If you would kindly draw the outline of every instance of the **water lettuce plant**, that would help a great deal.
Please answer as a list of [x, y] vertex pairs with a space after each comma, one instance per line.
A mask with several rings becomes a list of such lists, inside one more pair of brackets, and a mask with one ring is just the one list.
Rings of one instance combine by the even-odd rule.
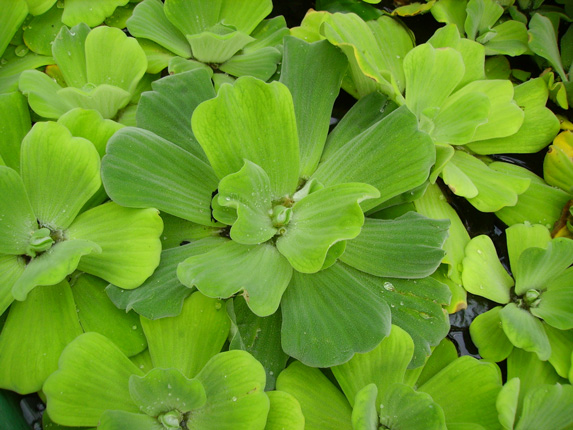
[[[327, 141], [330, 112], [346, 66], [346, 58], [326, 42], [310, 44], [294, 39], [287, 40], [281, 82], [266, 83], [251, 77], [239, 78], [234, 85], [222, 85], [216, 98], [206, 72], [195, 71], [164, 78], [165, 95], [193, 80], [198, 99], [180, 110], [186, 136], [194, 136], [180, 145], [182, 130], [178, 135], [155, 120], [165, 107], [158, 102], [166, 98], [160, 92], [142, 103], [137, 122], [144, 128], [123, 128], [111, 138], [103, 164], [104, 185], [111, 198], [123, 206], [152, 207], [213, 229], [227, 239], [181, 262], [176, 272], [181, 282], [212, 297], [228, 297], [239, 292], [244, 295], [251, 310], [260, 317], [273, 314], [282, 305], [282, 344], [285, 351], [308, 363], [324, 365], [345, 361], [354, 351], [372, 348], [387, 334], [391, 302], [404, 303], [400, 289], [425, 291], [406, 278], [421, 278], [420, 283], [439, 292], [444, 286], [426, 277], [435, 270], [443, 254], [441, 250], [446, 224], [411, 214], [396, 222], [365, 218], [363, 213], [425, 182], [434, 159], [432, 142], [425, 133], [418, 131], [415, 117], [405, 108], [383, 113], [371, 127], [354, 138], [354, 124], [346, 123]], [[435, 304], [419, 297], [413, 311], [421, 319], [434, 319], [437, 332], [447, 325], [439, 306], [447, 301], [447, 290]], [[426, 245], [415, 248], [416, 236], [409, 232], [409, 247], [391, 247], [392, 240], [404, 240], [404, 231], [416, 232]], [[305, 60], [320, 55], [325, 61], [310, 71]], [[310, 84], [319, 85], [309, 98], [307, 89]], [[420, 360], [429, 346], [422, 340]], [[413, 170], [406, 176], [402, 175], [405, 163]], [[362, 335], [364, 326], [372, 327], [372, 334]], [[412, 262], [399, 268], [392, 261]], [[345, 329], [332, 322], [345, 320]], [[402, 157], [406, 152], [417, 156]]]

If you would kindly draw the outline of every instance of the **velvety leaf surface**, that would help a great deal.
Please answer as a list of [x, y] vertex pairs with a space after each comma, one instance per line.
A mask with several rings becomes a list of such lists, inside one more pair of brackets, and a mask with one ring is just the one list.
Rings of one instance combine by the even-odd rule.
[[293, 37], [286, 37], [285, 42], [280, 81], [288, 87], [293, 97], [300, 149], [300, 177], [308, 177], [315, 171], [321, 156], [329, 129], [330, 118], [334, 102], [338, 95], [343, 76], [347, 68], [347, 61], [344, 55], [335, 47], [326, 41], [322, 41], [311, 44]]
[[97, 253], [101, 252], [101, 248], [95, 243], [87, 240], [65, 240], [54, 245], [49, 250], [34, 258], [28, 263], [23, 273], [14, 284], [12, 288], [12, 293], [16, 300], [26, 300], [27, 294], [38, 286], [45, 286], [54, 285], [64, 280], [67, 275], [69, 275], [77, 269], [80, 259], [84, 256], [93, 252]]
[[267, 395], [270, 401], [270, 408], [266, 423], [265, 430], [305, 430], [305, 419], [300, 404], [293, 395], [283, 391], [268, 391]]
[[28, 394], [40, 390], [47, 377], [57, 369], [58, 361], [64, 347], [82, 332], [70, 288], [66, 281], [52, 286], [43, 286], [32, 291], [25, 302], [14, 302], [11, 307], [5, 324], [0, 335], [0, 387], [12, 390], [22, 394]]
[[544, 385], [528, 392], [525, 397], [521, 416], [515, 428], [517, 430], [523, 430], [533, 428], [541, 430], [558, 429], [565, 429], [569, 427], [573, 424], [573, 387], [570, 385], [564, 385], [556, 384], [552, 386]]
[[374, 348], [390, 331], [390, 310], [376, 287], [364, 283], [357, 279], [355, 274], [340, 264], [336, 264], [327, 269], [311, 275], [295, 272], [292, 281], [284, 295], [281, 308], [283, 317], [282, 336], [283, 351], [310, 366], [328, 367], [346, 362], [356, 352], [365, 352]]
[[472, 239], [466, 247], [463, 263], [462, 281], [465, 289], [469, 292], [489, 299], [495, 302], [504, 304], [509, 302], [510, 298], [510, 289], [514, 286], [514, 281], [501, 264], [498, 258], [496, 250], [492, 241], [487, 235], [480, 235]]
[[85, 41], [90, 31], [90, 27], [85, 24], [78, 24], [72, 28], [62, 27], [52, 46], [52, 51], [54, 59], [67, 85], [78, 88], [84, 87], [88, 82], [86, 65]]
[[230, 236], [234, 241], [246, 245], [255, 245], [265, 242], [273, 237], [277, 230], [273, 225], [272, 220], [269, 214], [272, 210], [270, 182], [269, 177], [263, 169], [246, 159], [245, 164], [238, 172], [228, 175], [219, 182], [218, 191], [218, 201], [220, 205], [236, 209], [237, 217], [230, 230]]
[[332, 368], [332, 372], [351, 405], [355, 406], [354, 402], [359, 390], [373, 382], [377, 388], [377, 394], [375, 400], [377, 409], [382, 400], [389, 392], [391, 386], [396, 383], [403, 383], [406, 371], [414, 353], [414, 344], [409, 334], [397, 326], [393, 325], [390, 334], [375, 348], [369, 352], [356, 354], [346, 363]]
[[485, 359], [495, 362], [499, 362], [507, 358], [513, 349], [513, 345], [503, 330], [500, 314], [502, 307], [497, 306], [475, 317], [470, 326], [470, 332], [472, 340], [478, 348], [481, 356]]
[[439, 265], [445, 253], [442, 248], [447, 236], [449, 224], [446, 220], [432, 220], [414, 212], [410, 212], [393, 220], [382, 220], [366, 218], [360, 234], [355, 239], [348, 241], [344, 254], [340, 257], [341, 261], [362, 271], [378, 276], [404, 278], [421, 278], [429, 275], [434, 272]]
[[[305, 418], [305, 430], [352, 430], [351, 418], [352, 408], [340, 390], [333, 385], [323, 373], [318, 369], [305, 366], [301, 363], [296, 361], [291, 364], [280, 374], [277, 380], [277, 390], [284, 391], [294, 396], [299, 403]], [[320, 392], [320, 396], [315, 395]]]
[[143, 372], [137, 367], [109, 340], [100, 334], [91, 332], [81, 335], [67, 346], [59, 361], [59, 369], [50, 376], [43, 388], [47, 400], [49, 416], [59, 423], [69, 426], [97, 426], [101, 415], [107, 410], [121, 410], [134, 413], [139, 412], [139, 408], [134, 404], [129, 391], [129, 378], [133, 375], [143, 376]]
[[133, 312], [127, 313], [114, 306], [105, 293], [104, 289], [108, 284], [103, 280], [87, 274], [83, 274], [74, 281], [72, 291], [79, 321], [84, 332], [97, 332], [105, 336], [116, 344], [126, 356], [131, 357], [143, 351], [146, 347], [147, 343], [137, 315]]
[[541, 322], [527, 311], [517, 307], [514, 303], [510, 303], [503, 308], [500, 312], [500, 319], [505, 333], [513, 345], [526, 351], [536, 353], [540, 360], [547, 360], [551, 354], [551, 349], [548, 338]]
[[107, 192], [114, 201], [124, 206], [133, 207], [153, 207], [179, 217], [205, 225], [211, 225], [209, 205], [212, 191], [217, 188], [217, 179], [209, 166], [199, 159], [178, 146], [160, 137], [149, 131], [137, 128], [127, 127], [117, 132], [109, 141], [106, 154], [102, 162], [102, 179]]
[[151, 320], [141, 317], [141, 323], [148, 341], [149, 349], [154, 367], [169, 368], [173, 367], [181, 371], [186, 377], [194, 378], [207, 362], [220, 351], [228, 335], [230, 327], [230, 321], [220, 300], [208, 298], [196, 292], [184, 301], [182, 312], [177, 316]]
[[0, 201], [0, 235], [3, 239], [0, 245], [0, 252], [5, 254], [18, 255], [25, 254], [31, 237], [31, 234], [38, 229], [38, 225], [23, 183], [20, 177], [16, 171], [6, 166], [0, 166], [0, 189], [3, 197]]
[[153, 272], [159, 263], [161, 250], [161, 243], [159, 237], [163, 228], [163, 224], [157, 209], [135, 209], [122, 207], [113, 202], [108, 202], [81, 214], [73, 223], [67, 232], [69, 238], [90, 240], [98, 244], [103, 249], [101, 253], [82, 259], [78, 267], [81, 270], [100, 277], [122, 288], [135, 288], [145, 281]]
[[280, 311], [275, 312], [274, 314], [264, 318], [259, 317], [251, 312], [244, 298], [238, 297], [227, 302], [227, 311], [232, 321], [231, 333], [234, 333], [230, 341], [229, 349], [240, 349], [249, 352], [264, 366], [266, 374], [266, 385], [265, 390], [271, 390], [275, 388], [276, 377], [285, 367], [289, 356], [283, 352], [281, 345], [281, 325], [282, 319]]
[[435, 160], [435, 150], [431, 138], [425, 133], [419, 131], [416, 118], [406, 107], [401, 107], [391, 113], [383, 119], [344, 145], [327, 160], [319, 165], [318, 170], [311, 176], [327, 186], [351, 182], [360, 182], [369, 184], [377, 188], [381, 194], [379, 198], [369, 200], [360, 204], [365, 211], [391, 198], [420, 185], [427, 179], [429, 171]]
[[199, 380], [186, 378], [178, 369], [172, 368], [165, 369], [161, 368], [154, 368], [144, 376], [132, 375], [129, 380], [129, 390], [134, 403], [139, 407], [141, 411], [147, 415], [156, 417], [162, 413], [168, 412], [174, 410], [185, 413], [202, 406], [206, 400], [205, 390]]
[[68, 26], [72, 26], [82, 22], [87, 23], [90, 27], [94, 27], [102, 23], [108, 17], [113, 14], [117, 7], [126, 5], [129, 0], [105, 0], [95, 3], [88, 0], [67, 0], [62, 18], [62, 22]]
[[22, 140], [31, 127], [30, 114], [26, 99], [20, 92], [8, 92], [10, 93], [0, 94], [0, 132], [2, 135], [2, 145], [0, 148], [0, 156], [3, 160], [5, 165], [19, 172], [20, 166], [20, 149]]
[[237, 429], [242, 430], [263, 430], [265, 426], [270, 402], [264, 391], [265, 383], [265, 373], [262, 365], [246, 352], [235, 350], [218, 354], [210, 360], [196, 377], [203, 385], [207, 396], [207, 400], [204, 406], [194, 410], [187, 423], [189, 428], [217, 428], [223, 430]]
[[189, 257], [207, 252], [224, 242], [224, 238], [206, 238], [186, 245], [168, 249], [162, 251], [159, 265], [152, 275], [138, 288], [131, 290], [125, 290], [113, 285], [107, 287], [106, 292], [116, 306], [127, 311], [133, 309], [140, 315], [149, 319], [155, 319], [179, 315], [183, 305], [183, 300], [192, 293], [192, 289], [182, 285], [177, 277], [177, 265]]
[[448, 428], [453, 423], [474, 423], [487, 428], [497, 428], [498, 424], [496, 405], [496, 398], [502, 386], [501, 374], [497, 365], [483, 361], [479, 361], [469, 356], [463, 356], [451, 363], [423, 385], [418, 388], [419, 391], [429, 394], [432, 398], [443, 410]]
[[248, 246], [228, 241], [220, 246], [204, 254], [191, 257], [180, 264], [177, 270], [177, 274], [181, 282], [188, 287], [196, 286], [202, 293], [210, 297], [217, 297], [226, 298], [242, 290], [251, 310], [259, 316], [268, 316], [275, 312], [279, 305], [282, 296], [291, 278], [293, 270], [289, 263], [277, 250], [273, 245], [267, 244]]
[[139, 103], [136, 116], [138, 127], [148, 130], [188, 151], [202, 161], [207, 162], [207, 158], [201, 147], [195, 138], [191, 128], [191, 117], [196, 107], [205, 100], [215, 97], [215, 93], [210, 77], [206, 71], [201, 69], [167, 76], [152, 83], [153, 91], [143, 93]]
[[[203, 148], [217, 176], [221, 178], [240, 170], [246, 158], [264, 169], [269, 176], [273, 200], [295, 192], [298, 181], [299, 167], [299, 149], [294, 108], [291, 95], [287, 87], [278, 82], [268, 84], [251, 77], [238, 78], [233, 86], [222, 86], [216, 98], [205, 102], [195, 110], [192, 119], [192, 129], [197, 139]], [[217, 117], [217, 126], [213, 125], [212, 118]]]
[[292, 208], [292, 217], [286, 228], [286, 232], [277, 239], [276, 246], [280, 253], [286, 257], [295, 270], [305, 273], [314, 273], [322, 268], [329, 248], [339, 241], [343, 240], [352, 239], [359, 235], [364, 219], [363, 212], [359, 205], [361, 201], [379, 196], [378, 190], [368, 184], [358, 183], [348, 183], [335, 185], [321, 189], [310, 194], [294, 204]]
[[99, 169], [100, 165], [99, 156], [92, 143], [84, 139], [72, 136], [68, 129], [61, 125], [53, 122], [38, 122], [22, 141], [21, 166], [21, 175], [35, 214], [41, 224], [54, 230], [67, 228], [72, 222], [88, 199], [97, 191], [101, 184]]

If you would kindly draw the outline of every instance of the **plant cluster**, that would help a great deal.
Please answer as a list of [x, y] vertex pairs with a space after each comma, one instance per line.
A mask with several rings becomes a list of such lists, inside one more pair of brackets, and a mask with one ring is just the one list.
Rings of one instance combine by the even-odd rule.
[[[433, 0], [389, 5], [379, 0], [318, 0], [291, 28], [269, 0], [0, 0], [0, 388], [22, 394], [38, 393], [46, 405], [43, 428], [160, 429], [410, 429], [573, 429], [573, 127], [569, 107], [573, 102], [573, 5], [539, 0]], [[466, 314], [478, 295], [487, 300], [486, 309], [467, 323], [476, 354], [461, 356], [448, 336], [451, 318]], [[468, 228], [462, 208], [495, 220], [507, 243]], [[414, 15], [434, 26], [429, 36], [417, 41]], [[537, 170], [519, 160], [530, 154], [545, 160]], [[352, 100], [343, 115], [333, 113], [344, 96]]]

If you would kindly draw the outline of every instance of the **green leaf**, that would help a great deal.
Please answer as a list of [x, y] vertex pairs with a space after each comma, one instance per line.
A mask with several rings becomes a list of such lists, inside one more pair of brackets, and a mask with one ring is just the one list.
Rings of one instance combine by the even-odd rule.
[[366, 353], [356, 354], [346, 363], [332, 368], [332, 372], [351, 405], [355, 406], [355, 399], [362, 388], [373, 382], [377, 388], [377, 395], [375, 399], [377, 407], [394, 383], [403, 383], [405, 374], [414, 352], [414, 344], [411, 337], [400, 327], [393, 325], [390, 334], [374, 349]]
[[53, 6], [56, 0], [26, 0], [29, 9], [29, 13], [34, 16], [43, 14]]
[[571, 362], [573, 347], [573, 330], [560, 330], [548, 324], [544, 324], [544, 328], [549, 340], [552, 352], [549, 361], [559, 375], [564, 378], [567, 378], [571, 368]]
[[206, 1], [204, 0], [167, 0], [164, 9], [165, 14], [168, 19], [172, 23], [185, 35], [193, 34], [197, 34], [214, 25], [218, 22], [223, 0]]
[[[219, 70], [229, 75], [240, 77], [243, 76], [251, 76], [266, 81], [270, 79], [277, 70], [277, 66], [280, 62], [282, 58], [282, 53], [277, 48], [268, 46], [257, 50], [246, 50], [257, 41], [247, 44], [243, 50], [219, 66]], [[219, 74], [215, 74], [214, 78], [226, 77], [226, 75]]]
[[498, 25], [492, 30], [493, 36], [489, 38], [490, 34], [488, 33], [483, 35], [489, 39], [484, 44], [487, 55], [495, 55], [499, 54], [513, 56], [519, 56], [529, 51], [528, 42], [528, 36], [527, 29], [524, 23], [513, 20], [509, 20]]
[[70, 30], [66, 27], [62, 27], [52, 46], [52, 51], [56, 62], [67, 84], [74, 87], [81, 88], [88, 83], [87, 77], [85, 51], [85, 41], [91, 29], [85, 24], [78, 24]]
[[176, 368], [189, 378], [194, 378], [210, 359], [220, 351], [227, 338], [230, 327], [230, 321], [221, 302], [217, 300], [206, 297], [196, 292], [185, 300], [181, 314], [177, 316], [152, 320], [141, 317], [141, 322], [148, 341], [149, 350], [154, 367], [169, 368]]
[[[301, 363], [295, 361], [278, 376], [277, 383], [277, 390], [284, 391], [294, 396], [299, 403], [305, 418], [305, 430], [352, 430], [351, 417], [352, 409], [342, 392], [332, 384], [324, 374], [318, 369], [307, 367]], [[320, 392], [320, 396], [315, 395]]]
[[517, 264], [513, 266], [514, 275], [516, 282], [516, 287], [515, 291], [519, 295], [525, 294], [527, 290], [532, 289], [545, 290], [548, 286], [547, 284], [559, 275], [573, 263], [573, 242], [566, 238], [555, 238], [548, 244], [546, 249], [538, 248], [532, 248], [524, 250], [520, 255]]
[[67, 282], [62, 282], [56, 285], [43, 287], [33, 290], [25, 302], [14, 302], [11, 307], [5, 324], [0, 335], [0, 387], [24, 394], [32, 393], [41, 389], [47, 377], [57, 369], [58, 360], [65, 346], [82, 332], [78, 319], [71, 291]]
[[138, 413], [127, 412], [122, 410], [106, 410], [102, 414], [98, 423], [98, 430], [121, 430], [127, 428], [136, 428], [139, 430], [163, 430], [166, 428], [161, 424], [160, 424], [156, 418]]
[[276, 378], [285, 367], [288, 357], [283, 351], [281, 347], [281, 324], [282, 320], [280, 311], [275, 312], [274, 314], [264, 318], [258, 317], [250, 311], [246, 302], [243, 298], [239, 297], [227, 302], [227, 310], [232, 320], [232, 327], [231, 332], [234, 333], [230, 341], [229, 349], [239, 349], [244, 350], [250, 353], [264, 366], [266, 374], [266, 385], [265, 390], [274, 390]]
[[36, 70], [25, 70], [20, 74], [19, 83], [19, 88], [22, 93], [28, 97], [28, 102], [33, 110], [42, 117], [56, 119], [64, 113], [71, 109], [72, 107], [67, 100], [60, 99], [57, 92], [62, 89], [58, 84], [45, 74]]
[[112, 285], [107, 287], [106, 292], [115, 305], [127, 311], [133, 309], [139, 314], [150, 319], [155, 319], [180, 315], [183, 304], [183, 300], [191, 294], [192, 290], [179, 283], [176, 272], [177, 265], [190, 256], [204, 253], [220, 245], [225, 239], [218, 237], [209, 237], [186, 245], [164, 250], [161, 254], [160, 264], [151, 276], [138, 288], [131, 290], [124, 290]]
[[133, 209], [120, 206], [113, 202], [109, 202], [82, 213], [72, 224], [67, 231], [68, 238], [89, 240], [98, 244], [102, 249], [101, 253], [83, 258], [78, 267], [81, 270], [103, 278], [107, 281], [123, 288], [135, 288], [145, 281], [153, 272], [159, 263], [161, 248], [161, 243], [159, 237], [163, 228], [163, 223], [156, 209]]
[[38, 286], [45, 286], [54, 285], [64, 280], [66, 276], [75, 271], [78, 266], [80, 260], [83, 256], [93, 252], [101, 252], [101, 248], [96, 243], [86, 240], [68, 240], [57, 243], [45, 252], [31, 260], [22, 274], [12, 287], [12, 293], [15, 299], [21, 301], [26, 300], [27, 294]]
[[195, 59], [203, 63], [214, 64], [222, 63], [228, 60], [250, 42], [255, 40], [248, 35], [240, 31], [235, 31], [230, 27], [220, 24], [216, 25], [198, 34], [185, 35], [191, 47], [192, 52]]
[[544, 16], [539, 13], [535, 13], [531, 19], [529, 25], [529, 47], [533, 52], [547, 60], [560, 76], [563, 81], [568, 81], [567, 76], [562, 64], [556, 37], [556, 32], [552, 24], [550, 19]]
[[505, 304], [509, 302], [510, 298], [510, 289], [514, 286], [514, 281], [504, 268], [498, 258], [496, 250], [492, 241], [487, 235], [480, 235], [472, 239], [466, 247], [463, 263], [462, 281], [465, 289], [469, 292], [489, 299], [495, 302]]
[[[351, 182], [360, 182], [369, 184], [377, 188], [381, 193], [380, 197], [363, 202], [361, 206], [366, 211], [389, 199], [423, 184], [427, 180], [430, 169], [435, 161], [435, 150], [431, 138], [425, 133], [419, 131], [416, 117], [405, 107], [400, 107], [363, 133], [348, 142], [321, 164], [312, 176], [326, 186]], [[411, 173], [405, 175], [405, 170]]]
[[226, 25], [233, 26], [238, 30], [248, 34], [250, 34], [257, 26], [271, 11], [273, 6], [271, 0], [257, 0], [246, 2], [235, 2], [226, 0], [222, 2], [219, 14], [219, 21]]
[[237, 429], [242, 430], [260, 430], [264, 429], [269, 409], [269, 400], [264, 391], [265, 383], [265, 373], [262, 365], [246, 352], [235, 350], [218, 354], [210, 360], [196, 377], [204, 386], [207, 397], [205, 405], [199, 409], [195, 409], [187, 421], [188, 428], [215, 428], [223, 430]]
[[430, 430], [446, 430], [446, 420], [444, 416], [444, 412], [438, 403], [433, 400], [431, 396], [423, 392], [417, 392], [407, 385], [400, 383], [396, 383], [389, 387], [387, 391], [382, 395], [382, 400], [380, 404], [380, 423], [384, 426], [388, 426], [393, 429], [399, 430], [404, 429], [424, 428]]
[[528, 392], [524, 399], [522, 413], [515, 430], [523, 430], [533, 428], [541, 430], [558, 429], [565, 429], [569, 427], [573, 424], [573, 387], [569, 385], [554, 384], [556, 385], [546, 385], [538, 387]]
[[138, 105], [137, 116], [137, 126], [148, 130], [188, 151], [202, 161], [207, 162], [207, 158], [192, 132], [190, 119], [196, 107], [205, 100], [215, 97], [215, 92], [209, 75], [203, 69], [167, 76], [152, 83], [153, 91], [144, 93]]
[[503, 330], [502, 323], [500, 316], [501, 306], [497, 306], [475, 317], [470, 326], [471, 339], [478, 348], [480, 355], [485, 359], [494, 362], [500, 362], [507, 358], [513, 349], [513, 345]]
[[293, 97], [300, 149], [300, 177], [308, 177], [315, 171], [320, 159], [329, 129], [329, 122], [334, 102], [339, 92], [343, 76], [347, 68], [347, 61], [345, 57], [340, 51], [325, 40], [311, 44], [293, 37], [286, 37], [280, 81], [288, 87]]
[[377, 410], [376, 401], [378, 390], [375, 384], [372, 383], [367, 385], [357, 393], [354, 399], [354, 403], [352, 413], [352, 424], [353, 430], [378, 430], [379, 418]]
[[385, 277], [410, 278], [422, 278], [428, 276], [436, 270], [445, 254], [442, 248], [447, 236], [449, 222], [442, 220], [432, 220], [414, 212], [410, 212], [393, 220], [366, 219], [360, 235], [348, 242], [344, 253], [340, 258], [343, 262], [369, 274]]
[[26, 2], [23, 0], [2, 0], [0, 4], [3, 12], [0, 21], [0, 57], [2, 57], [5, 50], [14, 35], [18, 30], [28, 14], [28, 8]]
[[107, 410], [121, 410], [135, 413], [139, 412], [139, 408], [134, 404], [129, 391], [129, 378], [133, 375], [143, 376], [143, 372], [137, 367], [109, 340], [100, 334], [91, 332], [83, 334], [70, 343], [63, 352], [59, 361], [59, 369], [50, 376], [44, 385], [43, 390], [47, 398], [48, 412], [51, 418], [65, 426], [97, 426], [101, 415]]
[[[288, 88], [279, 82], [268, 84], [251, 77], [241, 77], [232, 85], [223, 85], [216, 98], [202, 103], [195, 111], [192, 118], [192, 126], [194, 134], [206, 153], [212, 167], [219, 179], [240, 170], [246, 158], [264, 169], [269, 176], [272, 196], [275, 200], [294, 192], [298, 183], [299, 165], [299, 151], [294, 108]], [[212, 120], [214, 114], [217, 119], [216, 126]]]
[[41, 225], [55, 230], [64, 229], [68, 227], [91, 196], [97, 191], [101, 184], [99, 169], [100, 165], [99, 156], [92, 143], [82, 138], [72, 137], [71, 133], [62, 125], [52, 122], [41, 122], [35, 124], [31, 131], [27, 134], [22, 143], [21, 162], [21, 175], [35, 214]]
[[98, 332], [114, 342], [128, 357], [133, 356], [143, 351], [148, 345], [139, 322], [139, 317], [133, 312], [127, 313], [114, 306], [105, 293], [107, 282], [87, 274], [83, 274], [74, 281], [72, 291], [81, 326], [84, 332]]
[[422, 368], [412, 369], [406, 372], [406, 377], [404, 382], [410, 385], [420, 386], [430, 379], [449, 364], [458, 358], [458, 353], [455, 345], [448, 338], [444, 338], [432, 351], [430, 356]]
[[379, 196], [378, 190], [368, 184], [348, 183], [324, 188], [310, 194], [294, 204], [292, 208], [292, 217], [283, 234], [276, 240], [276, 245], [280, 253], [286, 257], [295, 270], [305, 273], [315, 273], [322, 268], [329, 248], [339, 241], [355, 238], [360, 232], [364, 219], [364, 215], [358, 203], [369, 198], [375, 198]]
[[561, 274], [542, 285], [548, 289], [542, 293], [539, 305], [530, 309], [532, 314], [542, 319], [548, 324], [561, 330], [568, 330], [573, 328], [573, 305], [573, 288], [571, 288], [573, 280], [573, 270], [570, 267]]
[[355, 274], [339, 263], [312, 275], [295, 272], [292, 280], [282, 300], [281, 307], [283, 317], [282, 336], [282, 346], [286, 353], [310, 366], [328, 367], [346, 362], [355, 352], [365, 352], [374, 348], [390, 332], [390, 310], [379, 292], [378, 287], [364, 283], [357, 279]]
[[61, 21], [63, 11], [55, 5], [50, 9], [40, 15], [35, 16], [27, 25], [23, 33], [23, 37], [26, 47], [39, 54], [44, 55], [52, 55], [52, 45], [61, 27], [64, 25]]
[[286, 392], [280, 391], [268, 391], [267, 395], [270, 401], [270, 408], [266, 423], [265, 430], [301, 430], [305, 429], [305, 419], [299, 403], [294, 396]]
[[69, 87], [58, 90], [57, 95], [60, 98], [70, 107], [68, 110], [76, 107], [80, 107], [86, 109], [94, 109], [100, 112], [104, 118], [114, 118], [117, 114], [119, 109], [126, 107], [132, 97], [130, 93], [118, 87], [104, 84], [94, 87], [93, 84], [87, 84], [85, 88], [79, 89], [80, 88]]
[[5, 166], [0, 166], [0, 191], [3, 197], [0, 201], [0, 235], [3, 239], [0, 245], [0, 253], [4, 254], [21, 255], [26, 253], [32, 233], [38, 229], [37, 221], [22, 181], [17, 172], [10, 168]]
[[113, 14], [116, 8], [120, 6], [125, 6], [129, 0], [106, 0], [95, 3], [88, 0], [68, 0], [65, 5], [64, 12], [62, 18], [62, 22], [69, 26], [73, 26], [79, 23], [84, 22], [91, 27], [94, 27], [102, 24], [105, 19]]
[[525, 310], [517, 307], [514, 303], [510, 303], [503, 308], [500, 312], [500, 317], [503, 329], [508, 338], [515, 347], [523, 349], [529, 352], [535, 352], [540, 360], [546, 361], [551, 356], [551, 348], [548, 338], [540, 321]]
[[467, 3], [456, 0], [441, 0], [436, 3], [433, 6], [430, 10], [436, 21], [448, 24], [456, 24], [459, 33], [463, 34], [465, 21], [467, 16], [466, 9]]
[[204, 225], [212, 225], [209, 206], [212, 191], [216, 189], [218, 181], [211, 168], [198, 158], [176, 145], [146, 130], [131, 127], [127, 127], [115, 133], [108, 143], [106, 156], [102, 159], [102, 179], [107, 192], [114, 201], [123, 206], [140, 208], [153, 207], [179, 217]]
[[[195, 286], [204, 294], [210, 297], [228, 297], [242, 290], [252, 311], [259, 316], [267, 316], [272, 314], [277, 310], [283, 294], [291, 278], [293, 270], [286, 259], [281, 255], [273, 245], [267, 244], [248, 246], [231, 241], [227, 241], [219, 247], [204, 254], [191, 257], [180, 264], [177, 270], [178, 277], [183, 284], [189, 287]], [[220, 269], [225, 266], [225, 270]]]
[[511, 270], [514, 274], [518, 269], [518, 262], [523, 251], [529, 248], [546, 248], [551, 240], [551, 235], [547, 227], [540, 225], [517, 224], [511, 226], [506, 229], [507, 243], [509, 259]]
[[196, 379], [189, 379], [182, 374], [180, 370], [173, 368], [166, 369], [160, 368], [154, 368], [144, 376], [132, 375], [129, 380], [129, 390], [134, 403], [147, 415], [155, 417], [159, 416], [163, 413], [176, 410], [182, 413], [186, 413], [204, 405], [206, 400], [205, 390], [200, 382]]
[[4, 94], [0, 94], [0, 131], [2, 134], [2, 145], [0, 148], [0, 156], [3, 160], [5, 165], [17, 171], [20, 169], [20, 152], [22, 140], [31, 127], [30, 114], [26, 99], [18, 92], [11, 92]]
[[85, 44], [87, 82], [97, 85], [106, 84], [116, 86], [134, 95], [137, 84], [147, 70], [147, 62], [145, 54], [134, 38], [128, 38], [124, 32], [117, 28], [101, 26], [92, 30], [86, 38]]
[[515, 87], [514, 92], [514, 101], [523, 108], [524, 114], [523, 124], [515, 134], [501, 138], [494, 138], [471, 143], [467, 145], [469, 149], [479, 154], [520, 153], [532, 153], [541, 150], [551, 142], [559, 130], [559, 122], [553, 113], [545, 106], [548, 96], [547, 86], [542, 78], [535, 78]]
[[499, 420], [504, 430], [513, 430], [518, 406], [518, 401], [520, 385], [520, 378], [513, 378], [505, 383], [498, 395], [496, 402], [496, 406], [499, 416]]
[[11, 292], [12, 286], [21, 275], [25, 269], [26, 265], [24, 259], [20, 257], [11, 255], [0, 255], [0, 315], [7, 315], [6, 310], [14, 300], [14, 298]]
[[218, 201], [220, 205], [236, 209], [237, 217], [230, 230], [230, 236], [234, 241], [246, 245], [253, 245], [265, 242], [273, 237], [278, 230], [273, 224], [272, 219], [269, 215], [272, 211], [271, 193], [269, 177], [263, 169], [246, 159], [245, 164], [238, 172], [228, 175], [219, 182], [218, 191]]
[[103, 157], [105, 153], [108, 140], [114, 133], [123, 127], [123, 125], [108, 119], [104, 119], [100, 113], [96, 110], [87, 110], [78, 108], [70, 111], [60, 117], [57, 122], [68, 128], [73, 136], [85, 138], [94, 144], [100, 156]]
[[467, 4], [467, 15], [464, 26], [465, 31], [469, 39], [475, 40], [478, 35], [489, 31], [502, 15], [504, 11], [503, 7], [495, 1], [487, 0], [470, 0]]
[[418, 388], [419, 391], [429, 394], [432, 398], [443, 410], [448, 428], [454, 423], [472, 423], [480, 425], [486, 428], [495, 428], [498, 424], [498, 417], [496, 407], [496, 398], [502, 387], [501, 374], [497, 365], [484, 361], [479, 361], [469, 356], [463, 356], [448, 365], [427, 382]]
[[50, 56], [43, 56], [30, 52], [21, 57], [16, 54], [18, 47], [11, 45], [5, 50], [3, 58], [7, 61], [0, 68], [0, 90], [4, 93], [18, 91], [18, 82], [21, 72], [48, 65], [53, 64], [55, 60]]
[[132, 35], [138, 38], [147, 39], [152, 41], [168, 49], [174, 53], [182, 57], [187, 58], [191, 57], [191, 50], [187, 40], [177, 27], [172, 24], [165, 14], [162, 2], [155, 0], [144, 0], [136, 6], [131, 17], [127, 20], [127, 27]]

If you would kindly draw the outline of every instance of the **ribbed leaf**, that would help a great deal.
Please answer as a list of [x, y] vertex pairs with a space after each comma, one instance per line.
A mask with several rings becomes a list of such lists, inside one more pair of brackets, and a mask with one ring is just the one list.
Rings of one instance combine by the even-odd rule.
[[4, 160], [5, 165], [19, 172], [20, 166], [20, 152], [22, 140], [31, 127], [30, 113], [26, 98], [19, 92], [8, 92], [10, 93], [0, 94], [0, 131], [2, 134], [2, 144], [0, 148], [0, 158]]
[[126, 5], [129, 0], [105, 0], [94, 3], [88, 0], [67, 0], [62, 18], [62, 22], [69, 26], [75, 25], [81, 22], [87, 23], [90, 27], [94, 27], [103, 23], [106, 18], [113, 14], [117, 7]]
[[268, 391], [267, 395], [270, 401], [270, 408], [265, 430], [305, 430], [305, 418], [303, 414], [299, 403], [293, 395], [283, 391]]
[[513, 349], [513, 345], [503, 330], [500, 315], [502, 307], [497, 306], [475, 317], [470, 326], [471, 339], [478, 348], [480, 355], [485, 359], [495, 362], [499, 362], [507, 358]]
[[66, 27], [62, 27], [52, 46], [52, 53], [57, 64], [67, 85], [74, 87], [81, 88], [88, 83], [86, 65], [85, 41], [87, 36], [90, 32], [90, 27], [83, 23], [77, 25], [70, 29]]
[[546, 361], [551, 356], [551, 348], [549, 341], [542, 324], [538, 319], [525, 310], [517, 307], [514, 303], [510, 303], [503, 308], [500, 312], [500, 318], [504, 332], [515, 347], [523, 349], [526, 351], [536, 353], [540, 360]]

